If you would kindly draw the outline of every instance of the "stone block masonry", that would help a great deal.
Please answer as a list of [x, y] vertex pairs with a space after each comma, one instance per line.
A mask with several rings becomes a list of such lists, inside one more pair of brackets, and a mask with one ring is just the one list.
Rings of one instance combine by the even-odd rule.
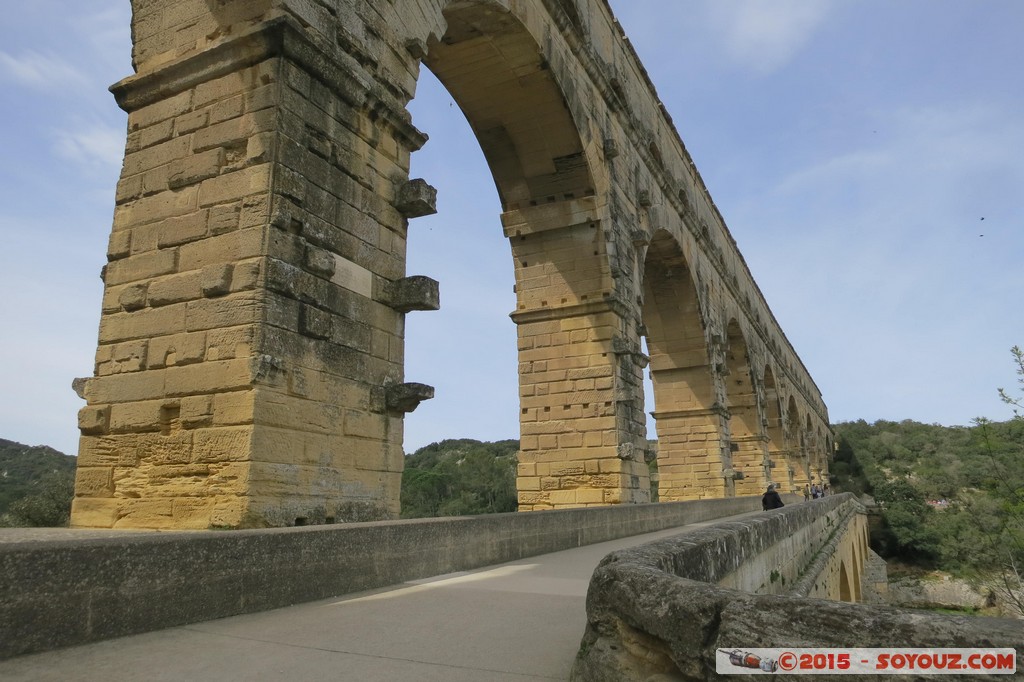
[[133, 0], [133, 75], [112, 87], [129, 128], [104, 272], [105, 288], [93, 376], [78, 384], [87, 403], [78, 417], [82, 435], [72, 525], [86, 527], [189, 529], [280, 526], [391, 518], [399, 514], [404, 415], [433, 394], [428, 377], [405, 377], [404, 316], [440, 307], [441, 283], [406, 271], [406, 241], [415, 218], [436, 212], [436, 189], [409, 174], [411, 156], [427, 142], [406, 111], [422, 68], [433, 70], [466, 114], [493, 173], [514, 265], [520, 372], [519, 510], [645, 503], [651, 496], [642, 372], [653, 378], [662, 501], [759, 494], [770, 480], [792, 490], [809, 481], [826, 481], [831, 434], [821, 395], [771, 314], [636, 55], [602, 0], [507, 2], [295, 0], [213, 3], [203, 0]]
[[[71, 524], [80, 527], [193, 528], [280, 526], [396, 517], [403, 457], [401, 415], [433, 392], [425, 386], [395, 400], [403, 383], [401, 342], [406, 311], [436, 309], [438, 296], [427, 278], [405, 279], [403, 261], [406, 218], [397, 207], [410, 151], [423, 141], [400, 117], [393, 126], [375, 125], [373, 146], [361, 138], [361, 112], [353, 109], [347, 85], [310, 62], [312, 46], [292, 22], [274, 18], [208, 50], [187, 50], [117, 85], [113, 91], [129, 114], [129, 136], [104, 278], [106, 289], [94, 377], [84, 383], [79, 472]], [[429, 188], [419, 182], [412, 201], [421, 214], [430, 198]], [[155, 2], [136, 8], [136, 26], [147, 25]], [[164, 21], [189, 3], [165, 3]]]

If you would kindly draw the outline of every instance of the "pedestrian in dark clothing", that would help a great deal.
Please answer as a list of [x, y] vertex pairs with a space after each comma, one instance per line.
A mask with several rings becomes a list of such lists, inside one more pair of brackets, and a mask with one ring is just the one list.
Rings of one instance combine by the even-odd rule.
[[775, 484], [769, 484], [767, 490], [762, 497], [762, 507], [764, 511], [783, 507], [784, 504], [775, 488]]

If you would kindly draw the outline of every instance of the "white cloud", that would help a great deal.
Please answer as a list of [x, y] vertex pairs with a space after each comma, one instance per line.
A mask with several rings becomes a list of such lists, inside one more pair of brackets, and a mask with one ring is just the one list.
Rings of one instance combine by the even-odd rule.
[[88, 78], [69, 62], [54, 54], [45, 54], [29, 51], [17, 56], [0, 50], [0, 75], [38, 90], [58, 91], [70, 87], [78, 87], [88, 83]]
[[771, 73], [786, 65], [811, 38], [823, 23], [831, 8], [832, 4], [816, 0], [718, 0], [711, 6], [711, 19], [724, 34], [725, 46], [730, 57], [740, 65], [761, 73]]
[[90, 127], [72, 131], [64, 130], [56, 132], [55, 151], [59, 156], [76, 162], [90, 169], [103, 168], [119, 168], [124, 154], [125, 132], [99, 123]]

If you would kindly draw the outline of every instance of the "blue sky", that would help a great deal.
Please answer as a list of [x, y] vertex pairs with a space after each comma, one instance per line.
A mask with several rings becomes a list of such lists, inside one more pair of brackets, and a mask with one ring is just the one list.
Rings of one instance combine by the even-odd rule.
[[[1024, 343], [1024, 199], [1024, 49], [1020, 45], [1024, 3], [1011, 0], [611, 0], [775, 315], [822, 391], [833, 421], [883, 418], [966, 425], [973, 416], [1010, 417], [995, 389], [1015, 386], [1009, 346]], [[71, 378], [91, 373], [102, 291], [101, 280], [126, 121], [105, 88], [131, 72], [128, 0], [34, 0], [6, 13], [0, 36], [0, 276], [0, 437], [76, 452], [78, 399], [70, 389]], [[498, 201], [478, 146], [447, 93], [427, 74], [412, 107], [415, 124], [432, 139], [413, 159], [413, 173], [439, 188], [439, 214], [411, 223], [409, 274], [427, 274], [441, 281], [442, 311], [409, 314], [407, 380], [436, 385], [437, 397], [406, 418], [407, 451], [445, 437], [515, 438], [518, 434], [512, 257], [500, 230]]]

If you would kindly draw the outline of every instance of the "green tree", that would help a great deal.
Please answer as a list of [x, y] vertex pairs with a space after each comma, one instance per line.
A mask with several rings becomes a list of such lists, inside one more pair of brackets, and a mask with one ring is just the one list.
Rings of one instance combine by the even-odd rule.
[[15, 501], [33, 492], [43, 477], [54, 472], [69, 472], [72, 476], [76, 468], [77, 458], [63, 454], [47, 446], [30, 446], [0, 438], [0, 517], [4, 514]]
[[67, 526], [69, 520], [71, 504], [74, 493], [74, 474], [66, 471], [58, 471], [47, 474], [34, 484], [30, 492], [10, 505], [7, 512], [0, 519], [0, 525], [11, 527], [58, 527]]
[[871, 487], [863, 468], [849, 439], [840, 437], [837, 442], [837, 447], [833, 463], [830, 468], [830, 472], [834, 487], [840, 492], [852, 492], [858, 495], [869, 494], [871, 491]]
[[883, 508], [884, 531], [881, 540], [883, 556], [893, 557], [897, 556], [923, 563], [930, 563], [940, 551], [940, 534], [936, 531], [933, 518], [935, 511], [929, 507], [923, 494], [907, 480], [898, 479], [878, 485], [875, 489], [875, 499]]
[[511, 440], [488, 443], [467, 439], [441, 441], [425, 446], [406, 458], [402, 482], [402, 516], [407, 518], [479, 514], [515, 511], [517, 507], [516, 477], [518, 441]]
[[[1001, 398], [1005, 403], [1013, 407], [1014, 413], [1016, 419], [1024, 419], [1024, 399], [1015, 398], [1007, 391], [1003, 388], [999, 388], [998, 391]], [[1018, 376], [1017, 383], [1019, 384], [1021, 392], [1024, 393], [1024, 351], [1018, 346], [1013, 346], [1011, 352], [1016, 366], [1015, 371]]]

